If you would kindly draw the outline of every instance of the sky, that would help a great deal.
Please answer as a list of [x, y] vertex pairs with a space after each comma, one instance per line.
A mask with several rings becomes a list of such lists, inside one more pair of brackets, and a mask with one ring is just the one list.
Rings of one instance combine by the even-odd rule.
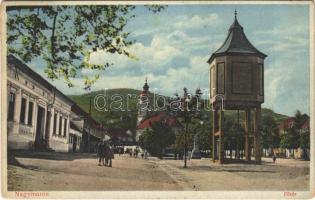
[[[135, 11], [136, 17], [130, 21], [125, 29], [131, 32], [130, 38], [137, 40], [129, 49], [132, 54], [136, 56], [139, 60], [132, 60], [124, 56], [111, 54], [101, 51], [91, 54], [91, 62], [100, 63], [111, 62], [115, 65], [102, 72], [100, 78], [96, 84], [92, 86], [92, 91], [115, 88], [125, 88], [142, 89], [146, 76], [151, 91], [156, 88], [157, 93], [166, 95], [181, 94], [183, 87], [187, 87], [190, 92], [194, 92], [196, 88], [209, 89], [209, 66], [207, 62], [212, 53], [220, 47], [227, 35], [230, 26], [234, 20], [234, 10], [236, 9], [238, 13], [237, 17], [239, 22], [243, 27], [247, 37], [256, 48], [267, 55], [264, 66], [265, 100], [261, 107], [272, 109], [276, 112], [292, 116], [297, 109], [309, 114], [309, 78], [309, 11], [307, 5], [171, 5], [159, 13], [154, 14], [142, 6], [137, 6]], [[73, 81], [76, 86], [69, 89], [63, 80], [49, 81], [66, 94], [80, 94], [85, 93], [82, 79], [78, 78]], [[28, 64], [45, 77], [44, 66], [35, 61]], [[94, 75], [93, 71], [84, 69], [81, 73], [85, 75]]]

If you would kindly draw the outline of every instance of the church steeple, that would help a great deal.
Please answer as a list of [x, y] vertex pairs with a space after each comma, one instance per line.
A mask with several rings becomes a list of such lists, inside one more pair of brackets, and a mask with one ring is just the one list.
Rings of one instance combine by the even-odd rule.
[[149, 86], [147, 82], [147, 76], [145, 79], [145, 83], [143, 87], [143, 91], [148, 92], [149, 88]]
[[138, 120], [137, 124], [138, 124], [148, 115], [149, 109], [149, 97], [149, 86], [147, 81], [147, 77], [146, 76], [145, 81], [143, 88], [143, 91], [140, 93], [138, 105], [139, 106], [138, 113]]

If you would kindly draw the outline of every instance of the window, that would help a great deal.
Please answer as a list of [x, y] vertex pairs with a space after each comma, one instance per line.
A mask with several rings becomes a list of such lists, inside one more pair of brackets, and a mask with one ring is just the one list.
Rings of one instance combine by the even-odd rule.
[[247, 63], [243, 62], [244, 63], [238, 62], [236, 62], [232, 64], [232, 93], [237, 94], [252, 94], [252, 81], [253, 83], [252, 68], [251, 63]]
[[64, 135], [62, 136], [66, 137], [67, 133], [67, 119], [64, 119]]
[[54, 121], [53, 130], [53, 134], [56, 135], [57, 119], [57, 113], [55, 113], [54, 116]]
[[217, 93], [220, 94], [224, 94], [225, 80], [225, 64], [223, 63], [218, 63], [217, 68]]
[[29, 104], [28, 119], [28, 125], [31, 126], [32, 126], [32, 122], [33, 118], [32, 119], [33, 115], [33, 102], [30, 101]]
[[9, 121], [13, 121], [14, 117], [15, 100], [15, 94], [11, 92], [10, 92], [9, 96], [8, 111], [8, 119]]
[[60, 115], [59, 120], [59, 131], [58, 135], [61, 135], [62, 127], [62, 117]]
[[215, 92], [214, 94], [216, 88], [214, 87], [216, 87], [215, 82], [215, 73], [214, 69], [215, 71], [215, 66], [213, 66], [212, 68], [211, 66], [210, 73], [210, 92], [212, 98], [215, 94]]
[[264, 65], [260, 64], [258, 70], [259, 87], [259, 95], [264, 95], [264, 77], [263, 70], [263, 66]]
[[26, 99], [24, 98], [22, 98], [21, 105], [20, 119], [20, 123], [25, 123], [25, 119], [26, 105]]

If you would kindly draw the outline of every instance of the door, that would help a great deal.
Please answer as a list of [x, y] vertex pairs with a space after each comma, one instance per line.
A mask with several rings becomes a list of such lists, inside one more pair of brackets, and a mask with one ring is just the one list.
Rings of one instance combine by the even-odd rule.
[[74, 134], [72, 138], [73, 144], [73, 152], [76, 152], [77, 140], [77, 136], [75, 135]]
[[36, 129], [35, 142], [35, 146], [37, 146], [42, 143], [43, 138], [44, 126], [44, 117], [45, 109], [40, 106], [38, 106], [37, 118], [36, 125]]
[[50, 129], [51, 114], [51, 112], [49, 111], [47, 111], [46, 122], [45, 136], [45, 140], [48, 148], [49, 141]]

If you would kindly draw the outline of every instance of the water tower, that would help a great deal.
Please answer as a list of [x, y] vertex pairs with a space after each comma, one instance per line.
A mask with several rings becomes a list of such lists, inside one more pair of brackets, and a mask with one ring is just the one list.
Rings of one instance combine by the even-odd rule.
[[[224, 130], [223, 126], [225, 110], [239, 110], [244, 111], [245, 115], [244, 152], [246, 161], [250, 161], [251, 154], [250, 143], [250, 137], [254, 137], [254, 151], [255, 161], [259, 163], [261, 160], [260, 137], [261, 105], [264, 101], [264, 60], [267, 56], [254, 47], [247, 38], [242, 27], [237, 20], [237, 13], [235, 10], [235, 16], [234, 23], [229, 27], [228, 35], [223, 44], [219, 49], [212, 54], [208, 61], [210, 68], [210, 102], [212, 106], [213, 118], [213, 148], [212, 154], [214, 162], [224, 163]], [[253, 113], [253, 129], [251, 129], [251, 113]]]

